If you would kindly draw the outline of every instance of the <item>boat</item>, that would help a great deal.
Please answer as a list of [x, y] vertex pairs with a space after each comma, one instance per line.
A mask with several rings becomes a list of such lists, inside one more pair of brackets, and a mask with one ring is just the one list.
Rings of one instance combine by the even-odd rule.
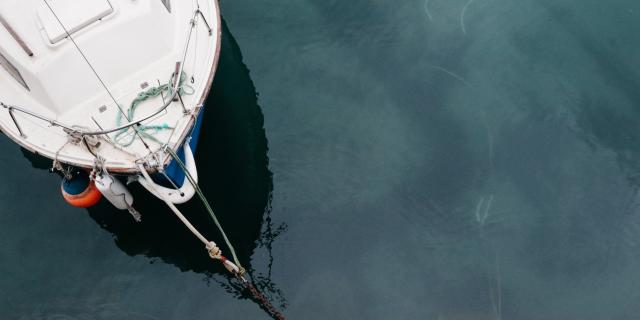
[[196, 194], [197, 171], [193, 154], [197, 145], [205, 100], [211, 87], [219, 58], [221, 38], [221, 19], [217, 0], [178, 1], [166, 0], [5, 0], [0, 3], [0, 129], [10, 138], [26, 150], [52, 160], [52, 170], [63, 174], [62, 193], [70, 204], [82, 207], [93, 205], [103, 196], [121, 210], [129, 210], [137, 221], [141, 216], [133, 207], [133, 197], [125, 185], [136, 181], [163, 201], [177, 204], [186, 202]]
[[[172, 1], [168, 0], [3, 0], [0, 6], [0, 129], [24, 149], [52, 160], [52, 171], [62, 175], [61, 191], [69, 204], [80, 207], [93, 206], [104, 197], [118, 209], [129, 211], [136, 221], [141, 222], [141, 214], [133, 206], [133, 196], [126, 184], [137, 182], [166, 204], [189, 230], [201, 241], [212, 258], [220, 261], [231, 272], [241, 279], [244, 272], [233, 249], [208, 202], [198, 186], [198, 176], [193, 153], [196, 146], [202, 121], [204, 103], [212, 84], [220, 54], [221, 34], [221, 20], [217, 0]], [[207, 239], [190, 223], [176, 206], [191, 199], [197, 192], [219, 229], [233, 256], [233, 262], [226, 259], [214, 242]]]

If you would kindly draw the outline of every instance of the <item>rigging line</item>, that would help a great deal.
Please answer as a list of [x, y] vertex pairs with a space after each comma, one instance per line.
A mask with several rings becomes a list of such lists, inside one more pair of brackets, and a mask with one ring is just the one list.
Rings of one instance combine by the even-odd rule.
[[74, 45], [77, 50], [91, 69], [101, 84], [115, 104], [116, 106], [128, 121], [131, 122], [126, 113], [122, 109], [113, 95], [104, 82], [88, 59], [78, 45], [62, 22], [48, 2], [47, 0], [43, 0], [43, 1], [56, 19], [70, 40]]
[[[101, 84], [115, 104], [118, 109], [129, 123], [132, 121], [120, 106], [115, 98], [95, 69], [78, 45], [62, 22], [53, 9], [47, 1], [48, 0], [43, 0], [43, 1], [56, 19], [65, 32], [68, 37], [95, 75]], [[151, 153], [153, 153], [149, 146], [144, 140], [137, 127], [138, 126], [134, 126], [133, 129], [138, 137], [141, 141], [146, 149]]]

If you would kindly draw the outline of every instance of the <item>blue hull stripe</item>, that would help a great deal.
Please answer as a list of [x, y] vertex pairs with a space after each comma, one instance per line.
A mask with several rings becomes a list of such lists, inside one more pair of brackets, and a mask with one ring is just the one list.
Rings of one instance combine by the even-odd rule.
[[[179, 187], [181, 187], [185, 177], [184, 173], [175, 161], [171, 161], [165, 170], [168, 177]], [[195, 125], [192, 131], [190, 146], [194, 154], [195, 154], [197, 147], [202, 124], [204, 112], [204, 107], [200, 112]], [[182, 146], [176, 150], [178, 155], [183, 162], [185, 161], [184, 156], [184, 152]], [[166, 180], [163, 176], [159, 175], [155, 175], [156, 181], [162, 184], [167, 184]]]

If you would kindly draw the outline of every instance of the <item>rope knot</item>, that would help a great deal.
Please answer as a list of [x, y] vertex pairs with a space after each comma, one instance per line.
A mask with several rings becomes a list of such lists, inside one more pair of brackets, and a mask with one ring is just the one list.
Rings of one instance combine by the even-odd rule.
[[208, 250], [209, 256], [213, 259], [218, 259], [218, 260], [222, 258], [222, 253], [221, 251], [213, 241], [210, 241], [206, 246], [207, 252]]

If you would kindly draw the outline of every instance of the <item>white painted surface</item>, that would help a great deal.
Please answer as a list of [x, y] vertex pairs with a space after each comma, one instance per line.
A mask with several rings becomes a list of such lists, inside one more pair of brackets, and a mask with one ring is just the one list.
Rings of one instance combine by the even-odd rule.
[[[142, 89], [141, 85], [157, 86], [158, 82], [166, 83], [174, 71], [176, 62], [182, 60], [183, 50], [198, 1], [173, 1], [171, 14], [160, 0], [92, 0], [88, 1], [50, 0], [57, 15], [63, 20], [69, 20], [69, 26], [77, 30], [71, 35], [89, 63], [85, 60], [71, 41], [65, 37], [56, 44], [51, 44], [50, 37], [56, 38], [59, 32], [42, 10], [42, 0], [1, 0], [0, 13], [33, 51], [35, 56], [29, 57], [5, 29], [0, 25], [0, 52], [20, 73], [29, 87], [29, 92], [2, 68], [0, 68], [0, 102], [25, 108], [30, 111], [68, 125], [91, 130], [115, 128], [117, 115], [120, 111], [110, 95], [100, 82], [102, 80], [117, 103], [125, 110]], [[146, 141], [154, 153], [166, 144], [174, 148], [179, 147], [193, 124], [198, 108], [209, 88], [217, 62], [220, 40], [220, 19], [216, 0], [199, 0], [200, 9], [213, 31], [211, 37], [201, 17], [197, 17], [183, 68], [195, 94], [183, 96], [185, 107], [191, 114], [185, 115], [179, 102], [172, 102], [166, 110], [143, 124], [148, 125], [166, 124], [176, 129], [163, 131], [154, 136], [161, 142]], [[51, 158], [57, 157], [62, 162], [85, 167], [93, 166], [94, 156], [82, 145], [67, 144], [68, 136], [60, 127], [53, 127], [48, 123], [20, 113], [14, 113], [27, 138], [21, 138], [7, 110], [0, 108], [0, 127], [7, 135], [27, 149]], [[112, 146], [108, 137], [102, 136], [100, 146], [93, 151], [106, 159], [106, 166], [113, 172], [137, 172], [135, 161], [148, 156], [150, 152], [138, 139], [129, 147]], [[140, 119], [156, 111], [163, 103], [162, 96], [142, 103], [136, 112], [136, 119]], [[73, 11], [74, 5], [84, 9], [79, 12]], [[107, 13], [106, 4], [112, 7], [112, 12]], [[98, 16], [105, 16], [97, 21], [93, 21]], [[98, 73], [100, 79], [93, 73], [92, 68]]]
[[121, 210], [126, 210], [132, 207], [134, 199], [133, 196], [123, 183], [119, 180], [107, 173], [103, 173], [96, 176], [94, 181], [97, 188], [107, 200], [117, 208]]
[[[194, 187], [185, 174], [182, 185], [179, 189], [166, 188], [156, 183], [152, 180], [141, 177], [137, 180], [143, 187], [158, 198], [165, 201], [175, 204], [180, 204], [185, 203], [191, 199], [195, 195], [196, 191]], [[185, 166], [189, 175], [193, 178], [196, 183], [198, 182], [198, 173], [193, 153], [188, 143], [185, 143], [183, 147], [185, 158]]]
[[[99, 21], [115, 11], [107, 0], [84, 0], [80, 1], [74, 0], [47, 0], [45, 1], [40, 1], [37, 10], [38, 20], [42, 25], [48, 37], [49, 41], [53, 44], [57, 43], [67, 37], [65, 29], [72, 35], [83, 28]], [[65, 28], [62, 27], [58, 20], [61, 21]], [[49, 8], [53, 9], [54, 15]]]

